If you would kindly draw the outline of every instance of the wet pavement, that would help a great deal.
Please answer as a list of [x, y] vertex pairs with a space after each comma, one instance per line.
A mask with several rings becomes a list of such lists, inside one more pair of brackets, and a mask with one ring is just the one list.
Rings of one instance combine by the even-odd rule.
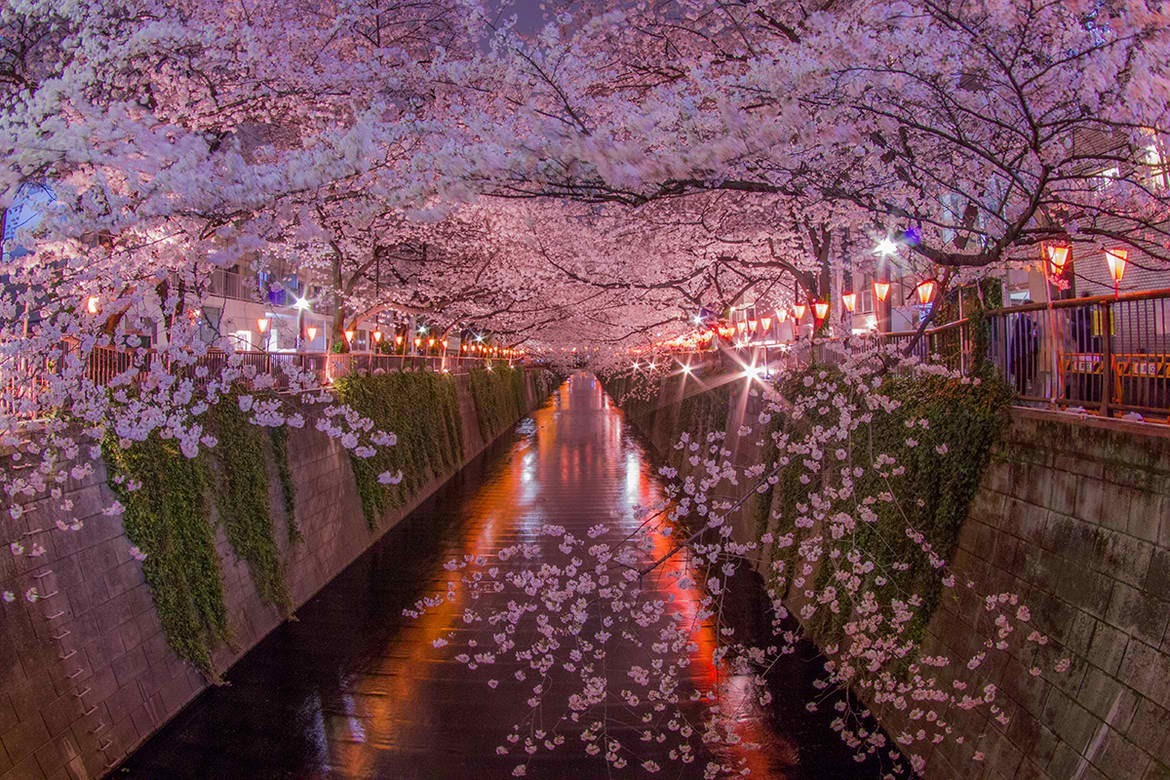
[[[481, 633], [486, 646], [493, 628], [462, 621], [467, 593], [416, 620], [402, 615], [422, 597], [445, 592], [454, 575], [443, 566], [452, 557], [491, 555], [501, 547], [538, 540], [541, 524], [555, 523], [584, 537], [588, 528], [605, 521], [619, 534], [636, 527], [645, 509], [661, 499], [661, 485], [642, 445], [591, 375], [577, 374], [510, 436], [504, 437], [389, 533], [297, 612], [298, 622], [285, 623], [225, 674], [230, 685], [206, 691], [115, 771], [116, 777], [276, 777], [481, 778], [510, 777], [518, 759], [495, 753], [513, 726], [551, 715], [546, 699], [544, 711], [535, 714], [525, 702], [531, 687], [510, 680], [513, 667], [471, 669], [453, 659], [453, 647]], [[749, 678], [716, 680], [709, 656], [715, 640], [711, 627], [696, 625], [688, 685], [720, 688], [720, 706], [737, 711], [736, 734], [759, 747], [732, 749], [728, 757], [750, 767], [752, 777], [799, 778], [878, 777], [879, 767], [856, 764], [821, 715], [808, 715], [804, 703], [825, 697], [810, 686], [817, 669], [811, 648], [788, 658], [769, 675], [774, 704], [764, 712], [756, 705]], [[529, 765], [528, 777], [581, 778], [642, 775], [634, 761], [625, 771], [608, 773], [603, 758], [587, 755], [576, 735], [563, 728], [567, 743], [553, 751], [541, 750]], [[618, 645], [606, 667], [614, 687], [633, 663], [648, 664], [649, 650]], [[677, 579], [662, 577], [677, 610], [694, 612], [700, 594], [681, 589]], [[659, 777], [701, 777], [705, 757], [690, 765], [664, 762]], [[699, 724], [704, 704], [689, 705], [688, 718]], [[748, 605], [757, 627], [768, 624], [757, 607]], [[452, 636], [452, 648], [435, 649], [433, 641]], [[490, 597], [497, 602], [518, 596], [506, 590]], [[488, 688], [489, 678], [502, 678], [498, 688]], [[669, 566], [687, 566], [681, 556]]]

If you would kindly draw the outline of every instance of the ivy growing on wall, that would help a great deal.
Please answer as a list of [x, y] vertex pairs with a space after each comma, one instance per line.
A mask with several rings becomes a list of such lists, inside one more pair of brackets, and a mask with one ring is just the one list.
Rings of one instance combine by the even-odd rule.
[[[423, 485], [438, 475], [449, 473], [462, 464], [463, 454], [461, 421], [454, 379], [450, 376], [426, 372], [396, 372], [377, 376], [351, 376], [338, 380], [335, 386], [340, 400], [373, 421], [377, 428], [393, 433], [397, 439], [395, 446], [382, 448], [371, 458], [350, 457], [364, 514], [371, 528], [376, 528], [385, 512], [403, 505]], [[402, 473], [399, 484], [381, 484], [378, 476], [384, 472]]]
[[[212, 679], [217, 679], [210, 654], [214, 645], [228, 636], [227, 616], [217, 555], [204, 495], [205, 482], [201, 464], [182, 455], [175, 442], [152, 434], [150, 438], [125, 449], [108, 440], [103, 447], [104, 459], [110, 471], [110, 483], [125, 509], [123, 523], [128, 539], [144, 553], [143, 570], [170, 646], [182, 657]], [[129, 482], [139, 483], [138, 489], [131, 491]]]
[[[869, 584], [879, 597], [887, 599], [916, 594], [923, 600], [907, 630], [907, 638], [920, 639], [942, 593], [940, 576], [920, 546], [906, 535], [907, 526], [921, 532], [942, 560], [950, 559], [994, 445], [1006, 425], [1010, 394], [1001, 383], [985, 380], [969, 382], [938, 376], [888, 376], [879, 391], [900, 404], [895, 410], [875, 412], [869, 424], [860, 428], [850, 445], [846, 462], [863, 468], [850, 496], [875, 496], [887, 491], [898, 498], [893, 502], [878, 502], [871, 507], [878, 517], [874, 523], [859, 523], [851, 543], [877, 566]], [[795, 543], [785, 551], [786, 571], [791, 571], [803, 533], [791, 524], [809, 488], [799, 482], [797, 468], [783, 468], [780, 473], [771, 514], [771, 530], [795, 535]], [[850, 616], [844, 611], [812, 629], [825, 640], [840, 640], [839, 629]], [[804, 373], [789, 378], [779, 389], [782, 396], [796, 400], [811, 391], [804, 387]], [[816, 426], [832, 410], [816, 406], [799, 421], [782, 422], [792, 432], [799, 426]], [[894, 457], [897, 465], [883, 470], [869, 467], [879, 453]], [[818, 584], [827, 583], [831, 568], [823, 564], [817, 572]], [[805, 529], [804, 537], [818, 533], [817, 529]], [[821, 373], [829, 370], [813, 367], [807, 370]], [[843, 511], [855, 511], [853, 506], [842, 506]]]
[[[941, 596], [940, 576], [920, 546], [906, 535], [907, 525], [921, 532], [939, 556], [949, 561], [994, 445], [1006, 425], [1010, 392], [1000, 383], [984, 378], [972, 383], [938, 376], [894, 376], [886, 376], [879, 391], [900, 404], [896, 410], [876, 412], [870, 422], [858, 430], [842, 466], [859, 465], [863, 476], [840, 501], [887, 492], [898, 496], [898, 502], [874, 504], [876, 523], [860, 523], [852, 539], [844, 539], [877, 565], [870, 587], [879, 597], [892, 598], [916, 593], [923, 601], [907, 631], [908, 638], [920, 638]], [[662, 380], [638, 372], [605, 378], [606, 390], [622, 405], [628, 418], [646, 434], [660, 433], [665, 426], [673, 440], [684, 431], [705, 445], [707, 434], [725, 429], [733, 384], [685, 396], [673, 407], [658, 407]], [[757, 535], [794, 533], [792, 545], [773, 549], [772, 554], [785, 560], [785, 572], [794, 572], [801, 540], [821, 533], [818, 528], [796, 529], [793, 522], [811, 489], [800, 481], [801, 468], [781, 468], [775, 482], [751, 504]], [[835, 410], [815, 404], [798, 422], [774, 414], [764, 428], [752, 432], [764, 441], [763, 463], [773, 463], [785, 456], [777, 450], [774, 433], [783, 432], [798, 440], [802, 429], [824, 423]], [[818, 623], [807, 627], [822, 642], [840, 642], [848, 609], [836, 615], [822, 609]], [[817, 366], [790, 376], [777, 388], [781, 396], [794, 402], [817, 390], [804, 385], [807, 372], [823, 373], [831, 380], [833, 370]], [[879, 452], [893, 457], [905, 470], [898, 474], [869, 467]], [[659, 454], [685, 475], [687, 451], [671, 449]], [[815, 571], [818, 589], [826, 585], [833, 569], [823, 564]], [[893, 574], [882, 586], [877, 583], [878, 572]], [[945, 458], [936, 448], [946, 446]], [[843, 381], [837, 391], [848, 392]], [[852, 513], [855, 506], [841, 506]]]
[[108, 441], [102, 450], [111, 474], [110, 483], [125, 508], [124, 525], [128, 539], [144, 553], [143, 569], [170, 647], [212, 679], [218, 679], [212, 664], [212, 648], [228, 638], [227, 613], [208, 500], [212, 501], [228, 542], [247, 565], [261, 598], [287, 613], [292, 606], [281, 556], [275, 540], [269, 501], [268, 449], [271, 445], [284, 496], [290, 539], [299, 538], [292, 512], [295, 496], [287, 452], [287, 430], [271, 428], [269, 434], [249, 423], [234, 393], [228, 393], [208, 413], [208, 426], [219, 442], [215, 448], [193, 460], [182, 455], [174, 441], [155, 435], [124, 450]]
[[483, 441], [491, 441], [526, 412], [524, 389], [524, 369], [497, 365], [489, 369], [473, 369], [470, 373], [471, 390]]
[[290, 542], [300, 542], [303, 538], [296, 519], [295, 509], [296, 503], [296, 487], [293, 479], [289, 457], [288, 440], [288, 428], [282, 425], [268, 428], [282, 494], [282, 504], [285, 513], [287, 537]]
[[240, 410], [237, 393], [227, 393], [209, 413], [209, 426], [219, 443], [202, 460], [207, 469], [218, 516], [229, 542], [237, 554], [247, 562], [252, 577], [262, 598], [287, 613], [292, 607], [279, 550], [275, 540], [269, 501], [269, 479], [266, 458], [266, 443], [269, 438], [261, 428], [248, 422], [248, 414]]

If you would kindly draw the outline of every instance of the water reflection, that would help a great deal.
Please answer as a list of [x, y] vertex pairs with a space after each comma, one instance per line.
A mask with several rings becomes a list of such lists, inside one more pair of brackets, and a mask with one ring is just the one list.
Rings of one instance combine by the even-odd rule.
[[[640, 443], [626, 432], [622, 417], [592, 375], [577, 374], [519, 428], [517, 437], [496, 447], [394, 530], [298, 612], [299, 622], [284, 625], [227, 674], [232, 686], [207, 692], [129, 760], [121, 772], [144, 777], [325, 777], [468, 778], [509, 776], [517, 759], [496, 755], [496, 748], [512, 726], [534, 716], [526, 702], [531, 687], [510, 679], [513, 669], [485, 666], [472, 671], [435, 646], [436, 639], [458, 645], [473, 637], [489, 646], [491, 628], [463, 621], [469, 597], [444, 562], [452, 558], [492, 556], [504, 546], [540, 540], [539, 527], [552, 521], [583, 537], [588, 527], [605, 521], [624, 534], [639, 523], [643, 509], [660, 501], [663, 493]], [[846, 777], [858, 772], [824, 723], [761, 709], [751, 676], [717, 680], [711, 657], [717, 639], [712, 626], [698, 621], [699, 593], [679, 583], [689, 563], [679, 554], [648, 578], [647, 587], [658, 591], [694, 634], [686, 685], [719, 690], [718, 706], [735, 714], [737, 736], [761, 747], [736, 750], [755, 777]], [[572, 744], [536, 756], [529, 777], [606, 777], [606, 763]], [[810, 668], [806, 663], [782, 682], [778, 695], [793, 707], [808, 700]], [[631, 665], [647, 663], [649, 652], [632, 644], [613, 649], [611, 680], [616, 687]], [[442, 605], [414, 621], [401, 616], [421, 595], [450, 593]], [[701, 777], [703, 761], [686, 767], [668, 766], [664, 775]], [[656, 535], [652, 555], [668, 553], [675, 541]], [[505, 601], [518, 595], [505, 591], [495, 597]], [[699, 727], [702, 711], [690, 712]]]

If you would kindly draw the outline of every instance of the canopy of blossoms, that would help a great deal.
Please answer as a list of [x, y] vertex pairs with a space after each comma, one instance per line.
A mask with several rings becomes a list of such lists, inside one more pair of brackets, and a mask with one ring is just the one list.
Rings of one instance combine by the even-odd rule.
[[[6, 220], [0, 282], [0, 443], [23, 468], [4, 470], [2, 485], [15, 517], [38, 495], [61, 500], [64, 480], [88, 473], [104, 442], [124, 447], [155, 434], [178, 440], [189, 457], [215, 444], [203, 416], [229, 389], [245, 383], [251, 422], [261, 426], [312, 424], [360, 455], [394, 440], [333, 400], [314, 374], [292, 375], [289, 386], [306, 404], [268, 393], [272, 380], [235, 354], [225, 334], [208, 334], [200, 315], [214, 271], [238, 265], [292, 269], [320, 281], [336, 311], [334, 334], [382, 310], [423, 316], [445, 328], [490, 329], [504, 344], [551, 352], [577, 347], [623, 362], [628, 351], [688, 333], [698, 310], [720, 311], [747, 295], [784, 305], [825, 296], [834, 270], [877, 270], [876, 243], [888, 240], [904, 269], [949, 288], [1039, 257], [1043, 244], [1128, 248], [1134, 262], [1161, 269], [1170, 259], [1167, 189], [1159, 185], [1170, 96], [1170, 17], [1157, 0], [862, 0], [551, 4], [539, 30], [521, 34], [508, 10], [470, 0], [176, 1], [27, 0], [0, 8], [0, 207], [35, 204], [35, 219]], [[664, 647], [681, 643], [685, 632], [639, 599], [641, 541], [622, 548], [559, 537], [560, 544], [589, 553], [574, 570], [540, 573], [544, 601], [523, 613], [490, 616], [510, 624], [563, 612], [565, 592], [592, 593], [664, 622]], [[813, 398], [832, 408], [832, 421], [777, 445], [819, 464], [884, 402], [872, 363], [817, 381]], [[885, 663], [910, 653], [897, 639], [913, 600], [869, 604], [857, 647], [872, 672], [859, 682], [855, 656], [830, 663], [827, 684], [861, 686], [879, 703], [896, 687]], [[696, 502], [712, 517], [697, 553], [730, 570], [759, 550], [722, 532], [712, 490], [766, 480], [778, 464], [736, 476], [715, 441], [694, 449], [710, 479], [685, 488], [684, 510]], [[863, 519], [854, 510], [821, 516], [859, 477], [837, 475], [813, 489], [802, 516], [841, 530]], [[920, 669], [912, 691], [939, 706], [993, 706], [994, 692], [945, 690]], [[807, 603], [831, 609], [842, 592], [863, 603], [865, 577], [845, 577], [831, 596], [819, 584]], [[1009, 641], [1023, 614], [1006, 594], [988, 602]], [[99, 385], [89, 369], [96, 352], [118, 355], [113, 380]], [[891, 749], [842, 720], [842, 732], [860, 751]], [[585, 616], [569, 610], [549, 632], [583, 633]], [[944, 719], [922, 717], [932, 725], [908, 741], [927, 742], [948, 732]], [[786, 643], [734, 655], [764, 663]], [[587, 744], [625, 761], [595, 730]], [[580, 708], [604, 695], [585, 678]], [[499, 654], [519, 651], [507, 638]]]

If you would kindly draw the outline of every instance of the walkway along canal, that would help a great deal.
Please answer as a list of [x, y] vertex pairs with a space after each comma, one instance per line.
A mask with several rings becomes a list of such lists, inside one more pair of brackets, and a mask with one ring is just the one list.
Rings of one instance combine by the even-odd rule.
[[[514, 681], [515, 667], [501, 663], [472, 669], [453, 659], [452, 648], [481, 633], [487, 648], [493, 627], [462, 621], [471, 597], [459, 588], [450, 602], [415, 619], [402, 615], [421, 598], [443, 592], [460, 577], [443, 565], [464, 556], [491, 556], [505, 546], [538, 541], [540, 526], [553, 522], [582, 537], [601, 522], [628, 533], [640, 523], [645, 509], [661, 499], [661, 487], [647, 455], [595, 378], [584, 373], [573, 376], [545, 405], [456, 476], [432, 498], [391, 531], [227, 673], [228, 685], [206, 691], [114, 772], [118, 777], [328, 777], [451, 778], [509, 777], [524, 756], [521, 748], [500, 756], [497, 751], [517, 723], [525, 734], [538, 727], [564, 735], [566, 743], [551, 751], [541, 747], [527, 764], [528, 777], [607, 777], [605, 758], [587, 754], [578, 738], [582, 725], [554, 724], [564, 707], [550, 706], [560, 692], [553, 690], [536, 713], [527, 702], [533, 684]], [[856, 763], [822, 716], [805, 712], [805, 702], [825, 696], [811, 687], [817, 664], [812, 651], [790, 657], [769, 676], [775, 704], [763, 711], [751, 691], [751, 678], [715, 680], [711, 660], [714, 630], [696, 625], [692, 657], [682, 689], [719, 687], [718, 707], [736, 712], [736, 734], [744, 741], [721, 758], [750, 768], [752, 777], [799, 778], [878, 777], [880, 767]], [[642, 776], [641, 761], [657, 758], [665, 777], [702, 777], [706, 755], [689, 764], [664, 760], [671, 745], [639, 743], [636, 724], [615, 716], [609, 728], [629, 752], [629, 766], [619, 775]], [[624, 684], [631, 666], [650, 663], [635, 644], [612, 651], [605, 672], [614, 693]], [[672, 582], [675, 608], [694, 613], [700, 594]], [[687, 720], [700, 728], [709, 702], [688, 705]], [[498, 603], [526, 597], [508, 588], [485, 597]], [[435, 648], [435, 640], [453, 636], [452, 647]], [[550, 562], [559, 554], [551, 544]]]

